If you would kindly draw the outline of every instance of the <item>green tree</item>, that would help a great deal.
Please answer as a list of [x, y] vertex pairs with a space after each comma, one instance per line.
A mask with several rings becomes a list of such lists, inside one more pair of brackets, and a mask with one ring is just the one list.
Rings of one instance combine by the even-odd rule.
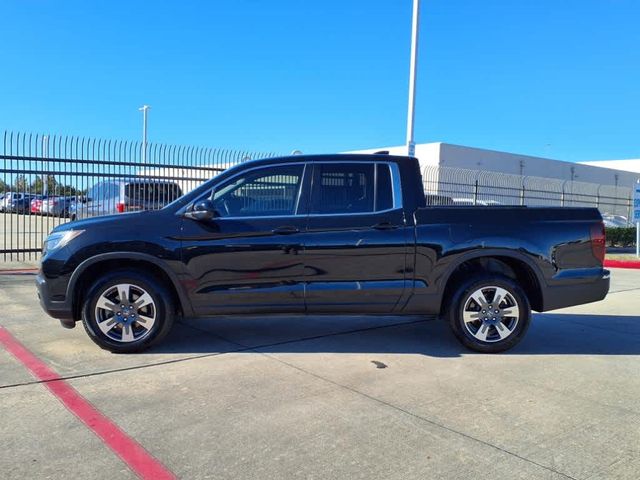
[[73, 196], [78, 194], [79, 192], [73, 187], [69, 185], [58, 185], [58, 191], [59, 195], [66, 196]]
[[4, 182], [5, 181], [0, 180], [0, 193], [2, 193], [8, 191], [9, 189], [8, 185]]
[[[58, 189], [58, 183], [56, 180], [54, 175], [48, 175], [46, 178], [46, 183], [47, 187], [46, 191], [47, 195], [59, 194]], [[32, 182], [30, 192], [37, 194], [44, 194], [44, 183], [42, 177], [36, 177], [36, 179]]]
[[27, 191], [27, 182], [24, 176], [25, 175], [18, 175], [15, 180], [13, 188], [14, 191], [22, 192]]

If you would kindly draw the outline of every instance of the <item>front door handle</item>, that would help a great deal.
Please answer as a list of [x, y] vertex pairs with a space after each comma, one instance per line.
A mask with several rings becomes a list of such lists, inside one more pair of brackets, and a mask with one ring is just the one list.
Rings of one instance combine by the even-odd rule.
[[281, 226], [272, 230], [272, 233], [282, 235], [288, 235], [292, 234], [299, 233], [299, 229], [297, 227], [291, 226]]
[[373, 226], [374, 229], [379, 230], [391, 230], [396, 229], [399, 227], [389, 222], [382, 222]]

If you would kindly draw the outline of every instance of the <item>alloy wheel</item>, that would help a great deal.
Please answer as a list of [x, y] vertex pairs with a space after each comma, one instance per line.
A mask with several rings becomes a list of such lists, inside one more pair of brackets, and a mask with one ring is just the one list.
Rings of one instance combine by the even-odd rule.
[[478, 340], [485, 342], [497, 342], [507, 339], [514, 331], [518, 323], [520, 315], [520, 310], [517, 302], [512, 294], [504, 288], [496, 286], [482, 286], [469, 295], [464, 303], [463, 312], [464, 325], [467, 331]]
[[156, 321], [157, 310], [153, 299], [149, 293], [139, 286], [127, 283], [121, 283], [107, 288], [98, 298], [95, 309], [96, 322], [102, 333], [112, 340], [123, 343], [129, 343], [143, 339], [150, 333]]

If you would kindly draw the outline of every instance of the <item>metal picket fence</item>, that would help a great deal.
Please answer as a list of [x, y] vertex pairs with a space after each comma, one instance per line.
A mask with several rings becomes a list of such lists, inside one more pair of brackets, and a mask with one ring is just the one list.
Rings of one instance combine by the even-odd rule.
[[[159, 209], [181, 194], [186, 193], [231, 166], [245, 160], [276, 156], [274, 152], [254, 152], [148, 143], [145, 149], [140, 142], [5, 132], [2, 137], [0, 180], [0, 261], [38, 260], [43, 238], [58, 224], [86, 216], [97, 215], [132, 209]], [[589, 206], [599, 208], [606, 220], [621, 225], [628, 224], [632, 207], [632, 188], [625, 186], [602, 185], [548, 178], [513, 175], [493, 172], [434, 166], [423, 170], [423, 179], [428, 205], [519, 205], [542, 206]], [[122, 193], [136, 200], [129, 206], [117, 200]], [[98, 203], [102, 205], [101, 210], [92, 209]], [[111, 188], [121, 190], [112, 196]]]
[[559, 179], [529, 176], [524, 176], [494, 172], [435, 166], [428, 166], [423, 171], [423, 181], [428, 203], [434, 205], [517, 205], [540, 206], [577, 206], [598, 208], [607, 221], [618, 226], [630, 225], [633, 199], [633, 192], [631, 186], [604, 185]]
[[[274, 152], [257, 152], [148, 143], [144, 149], [141, 142], [87, 138], [82, 137], [5, 132], [1, 137], [0, 160], [0, 260], [9, 261], [34, 260], [38, 258], [43, 238], [57, 225], [84, 216], [138, 208], [151, 209], [160, 208], [181, 194], [186, 193], [231, 166], [245, 160], [275, 156]], [[118, 189], [128, 197], [136, 198], [132, 205], [119, 204], [116, 196], [110, 194]], [[88, 211], [100, 202], [101, 210]]]

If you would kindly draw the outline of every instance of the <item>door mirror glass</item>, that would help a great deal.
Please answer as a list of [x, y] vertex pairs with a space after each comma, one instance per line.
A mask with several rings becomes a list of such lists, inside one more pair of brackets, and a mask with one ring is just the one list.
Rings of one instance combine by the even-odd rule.
[[199, 201], [193, 205], [193, 208], [189, 211], [185, 213], [185, 217], [195, 220], [200, 221], [210, 220], [218, 216], [219, 216], [215, 210], [214, 206], [212, 201], [208, 199], [204, 199]]

